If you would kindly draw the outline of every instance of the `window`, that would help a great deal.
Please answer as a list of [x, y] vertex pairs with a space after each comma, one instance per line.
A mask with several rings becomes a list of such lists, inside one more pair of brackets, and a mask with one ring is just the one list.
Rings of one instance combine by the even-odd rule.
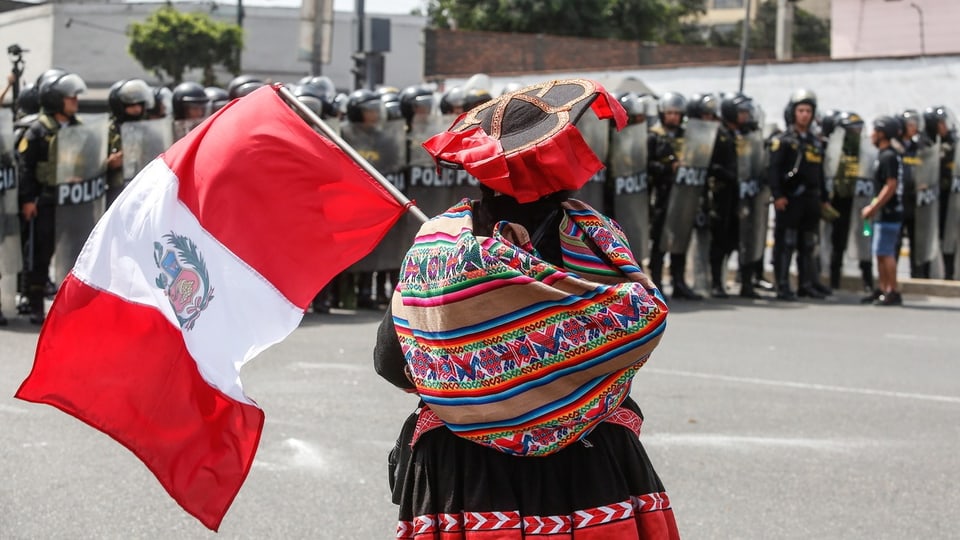
[[744, 0], [712, 0], [712, 5], [713, 9], [737, 9], [735, 8], [744, 9]]

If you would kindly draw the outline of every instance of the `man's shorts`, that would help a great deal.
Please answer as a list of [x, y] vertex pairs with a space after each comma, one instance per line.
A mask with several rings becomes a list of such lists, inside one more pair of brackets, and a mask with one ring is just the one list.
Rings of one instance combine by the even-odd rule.
[[876, 221], [873, 226], [874, 235], [872, 248], [875, 256], [896, 256], [896, 245], [900, 234], [902, 223], [898, 222], [888, 222]]

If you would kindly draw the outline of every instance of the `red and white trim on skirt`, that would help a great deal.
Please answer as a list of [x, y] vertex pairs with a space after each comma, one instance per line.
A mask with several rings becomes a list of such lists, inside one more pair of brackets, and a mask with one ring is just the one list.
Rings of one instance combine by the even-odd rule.
[[442, 514], [418, 516], [412, 521], [398, 522], [397, 540], [516, 540], [521, 539], [576, 540], [607, 540], [630, 539], [655, 540], [680, 540], [672, 510], [666, 493], [662, 492], [632, 497], [627, 501], [590, 509], [578, 510], [571, 515], [555, 516], [521, 516], [517, 511], [491, 512], [466, 512], [459, 514]]

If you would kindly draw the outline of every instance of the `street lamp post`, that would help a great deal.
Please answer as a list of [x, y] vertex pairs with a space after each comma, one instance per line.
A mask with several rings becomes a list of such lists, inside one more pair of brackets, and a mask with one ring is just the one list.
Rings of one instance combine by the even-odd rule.
[[915, 2], [911, 2], [909, 5], [917, 11], [919, 20], [919, 31], [921, 50], [921, 56], [925, 56], [925, 49], [924, 20], [923, 11], [921, 7]]

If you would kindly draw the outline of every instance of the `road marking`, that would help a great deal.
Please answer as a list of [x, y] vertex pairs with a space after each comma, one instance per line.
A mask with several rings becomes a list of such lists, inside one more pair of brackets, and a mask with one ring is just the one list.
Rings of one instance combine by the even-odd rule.
[[288, 438], [283, 441], [282, 445], [293, 451], [292, 464], [297, 467], [316, 469], [324, 468], [326, 464], [323, 458], [314, 446], [305, 441], [293, 438]]
[[723, 434], [674, 433], [655, 433], [650, 435], [642, 434], [640, 440], [646, 444], [660, 445], [695, 446], [721, 448], [739, 448], [748, 446], [781, 447], [801, 448], [814, 450], [837, 451], [844, 451], [877, 444], [867, 441], [858, 441], [833, 439], [787, 438], [727, 435]]
[[783, 387], [808, 390], [830, 391], [835, 392], [887, 397], [931, 401], [960, 404], [960, 397], [879, 390], [871, 389], [785, 381], [780, 381], [746, 377], [742, 377], [655, 368], [645, 367], [643, 371], [661, 374], [741, 383]]
[[888, 333], [883, 336], [888, 339], [911, 341], [939, 341], [939, 337], [935, 336], [927, 336], [911, 334], [902, 334]]
[[0, 413], [9, 413], [24, 414], [30, 412], [25, 408], [8, 405], [0, 404]]

